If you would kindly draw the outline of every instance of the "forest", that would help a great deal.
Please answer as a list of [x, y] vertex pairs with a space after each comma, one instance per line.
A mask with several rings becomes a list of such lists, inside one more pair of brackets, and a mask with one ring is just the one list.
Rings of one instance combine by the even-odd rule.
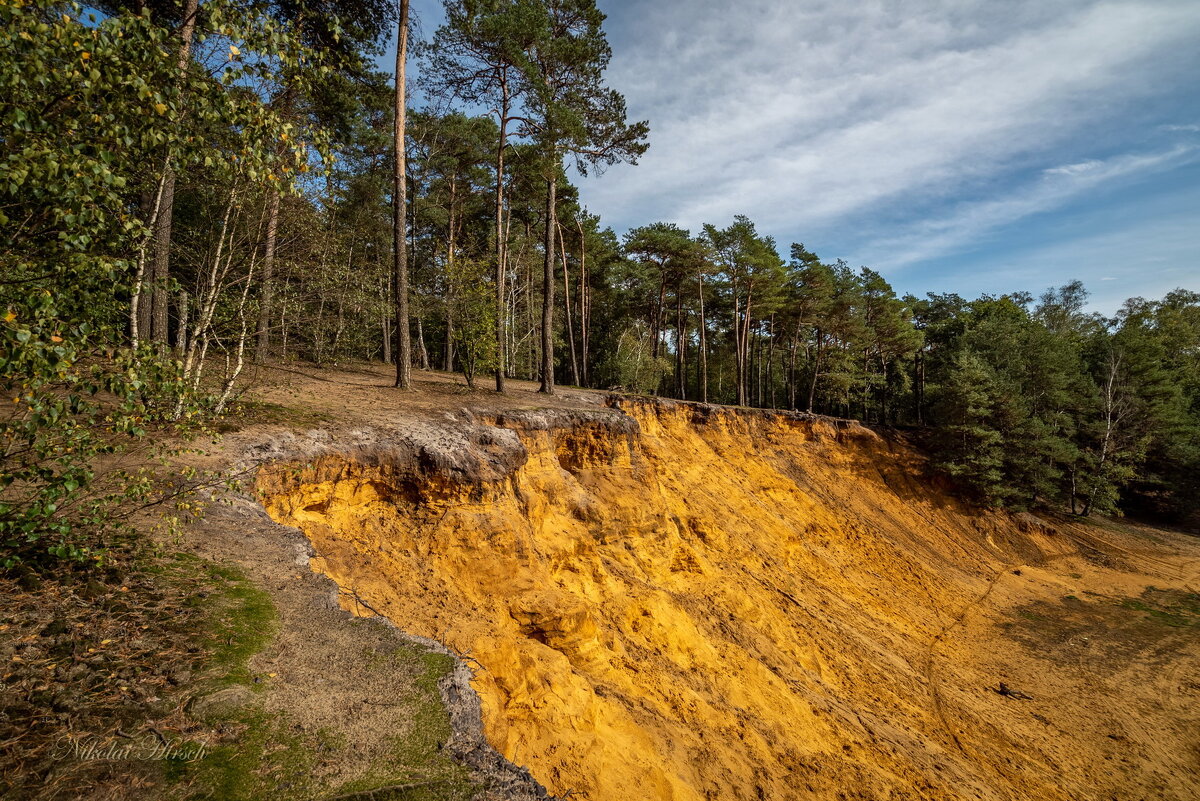
[[[203, 427], [235, 403], [252, 364], [394, 363], [398, 393], [412, 385], [412, 369], [457, 371], [476, 392], [504, 391], [505, 378], [535, 380], [547, 394], [564, 385], [837, 416], [908, 431], [928, 447], [934, 466], [982, 503], [1018, 509], [1041, 506], [1076, 515], [1127, 513], [1196, 527], [1200, 480], [1200, 294], [1181, 288], [1160, 299], [1130, 298], [1112, 318], [1089, 310], [1084, 284], [974, 298], [939, 293], [899, 296], [882, 274], [776, 241], [744, 215], [692, 229], [653, 219], [620, 235], [584, 206], [572, 178], [638, 159], [651, 143], [649, 123], [629, 120], [623, 96], [604, 79], [611, 53], [594, 0], [445, 0], [445, 22], [422, 39], [412, 36], [407, 0], [110, 0], [88, 7], [48, 0], [0, 0], [0, 382], [1, 387], [0, 561], [89, 557], [112, 522], [111, 508], [152, 492], [137, 468], [99, 474], [95, 463], [169, 430]], [[398, 33], [397, 71], [380, 72], [375, 62]]]

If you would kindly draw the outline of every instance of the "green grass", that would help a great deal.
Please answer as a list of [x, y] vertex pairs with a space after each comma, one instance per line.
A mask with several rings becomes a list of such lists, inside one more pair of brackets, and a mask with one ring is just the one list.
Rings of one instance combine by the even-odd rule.
[[247, 801], [280, 797], [297, 798], [312, 797], [309, 779], [314, 762], [312, 747], [300, 737], [288, 732], [281, 717], [267, 714], [253, 704], [229, 714], [226, 724], [240, 729], [234, 741], [208, 750], [203, 758], [192, 762], [175, 762], [168, 773], [170, 781], [185, 787], [181, 798], [192, 799], [219, 799], [231, 801]]
[[167, 579], [203, 573], [203, 588], [186, 601], [206, 611], [206, 625], [200, 636], [208, 654], [196, 690], [202, 695], [241, 685], [257, 692], [244, 705], [228, 709], [204, 721], [230, 734], [198, 760], [164, 759], [165, 781], [172, 787], [168, 797], [190, 801], [261, 801], [346, 798], [403, 799], [407, 801], [465, 801], [475, 793], [466, 769], [453, 761], [441, 747], [451, 733], [448, 715], [441, 701], [436, 682], [453, 667], [451, 658], [403, 643], [383, 654], [362, 653], [364, 661], [372, 670], [385, 671], [403, 668], [417, 676], [411, 694], [397, 700], [410, 706], [409, 717], [412, 723], [406, 736], [393, 737], [388, 755], [375, 761], [367, 775], [347, 783], [323, 781], [315, 777], [318, 764], [334, 762], [353, 747], [339, 733], [327, 730], [306, 733], [292, 726], [288, 714], [264, 710], [257, 694], [269, 685], [258, 681], [249, 666], [250, 659], [270, 643], [279, 625], [270, 597], [236, 568], [212, 564], [181, 553], [167, 569]]
[[[331, 797], [350, 796], [383, 800], [392, 798], [419, 801], [465, 801], [473, 796], [475, 789], [471, 783], [466, 768], [451, 761], [440, 747], [451, 734], [448, 715], [441, 702], [437, 687], [438, 680], [453, 668], [451, 657], [430, 652], [415, 646], [400, 646], [389, 655], [371, 660], [372, 669], [387, 670], [394, 660], [419, 664], [421, 671], [415, 683], [415, 694], [405, 700], [411, 704], [409, 712], [412, 725], [407, 735], [392, 738], [389, 756], [376, 762], [366, 777], [340, 786], [331, 793]], [[404, 788], [388, 792], [385, 788], [393, 787]]]
[[332, 417], [326, 413], [292, 407], [281, 404], [249, 400], [240, 400], [231, 404], [226, 414], [214, 424], [214, 429], [220, 433], [231, 433], [251, 424], [285, 424], [295, 426], [316, 426], [333, 421]]
[[1200, 627], [1200, 594], [1161, 590], [1151, 587], [1146, 590], [1140, 598], [1124, 599], [1118, 603], [1122, 608], [1144, 613], [1148, 619], [1173, 627]]
[[271, 641], [277, 626], [275, 609], [267, 593], [254, 585], [236, 568], [212, 565], [209, 570], [215, 582], [222, 587], [222, 603], [218, 604], [211, 619], [207, 642], [212, 651], [210, 666], [219, 675], [215, 682], [223, 687], [241, 683], [256, 689], [248, 664], [251, 657], [260, 651]]

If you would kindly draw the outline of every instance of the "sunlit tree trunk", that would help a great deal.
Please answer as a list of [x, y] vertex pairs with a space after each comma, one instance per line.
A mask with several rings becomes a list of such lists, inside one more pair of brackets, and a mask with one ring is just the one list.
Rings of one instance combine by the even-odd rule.
[[499, 114], [499, 136], [496, 159], [495, 214], [496, 260], [495, 268], [497, 365], [495, 374], [496, 392], [505, 392], [505, 372], [507, 368], [507, 337], [508, 307], [506, 295], [507, 249], [507, 232], [504, 225], [503, 213], [504, 205], [504, 151], [506, 146], [508, 117], [510, 100], [507, 81], [501, 80], [501, 102]]
[[569, 280], [569, 270], [568, 257], [561, 225], [556, 223], [563, 271], [565, 318], [564, 318], [571, 359], [572, 374], [573, 384], [577, 386], [581, 384], [575, 344], [571, 296]]
[[544, 246], [543, 297], [541, 343], [541, 371], [539, 393], [554, 394], [553, 312], [554, 292], [554, 276], [556, 213], [556, 191], [557, 175], [547, 179], [547, 192]]
[[685, 334], [685, 319], [683, 311], [682, 293], [681, 289], [682, 279], [676, 289], [676, 362], [675, 373], [677, 398], [686, 399], [687, 395], [686, 387]]
[[270, 317], [273, 303], [274, 285], [274, 273], [273, 269], [276, 252], [277, 233], [280, 203], [280, 194], [276, 191], [270, 192], [262, 271], [262, 285], [258, 318], [256, 329], [256, 338], [255, 361], [261, 363], [266, 357], [270, 339]]
[[580, 351], [582, 379], [585, 386], [590, 386], [590, 373], [588, 356], [589, 346], [590, 311], [590, 299], [589, 282], [586, 264], [586, 236], [580, 217], [576, 216], [576, 222], [580, 237], [580, 273], [578, 282], [580, 327]]
[[405, 126], [406, 102], [406, 84], [405, 73], [408, 39], [409, 0], [399, 0], [398, 34], [395, 67], [395, 103], [393, 199], [393, 241], [396, 324], [397, 334], [395, 387], [402, 389], [411, 389], [411, 342], [409, 326], [409, 297], [406, 228], [407, 187], [406, 181]]
[[[159, 211], [154, 228], [154, 257], [151, 279], [152, 287], [150, 325], [148, 335], [164, 351], [168, 342], [169, 279], [169, 265], [176, 177], [174, 167], [167, 160], [160, 190]], [[198, 0], [186, 0], [180, 32], [180, 44], [178, 62], [178, 71], [182, 80], [189, 64], [198, 11]]]

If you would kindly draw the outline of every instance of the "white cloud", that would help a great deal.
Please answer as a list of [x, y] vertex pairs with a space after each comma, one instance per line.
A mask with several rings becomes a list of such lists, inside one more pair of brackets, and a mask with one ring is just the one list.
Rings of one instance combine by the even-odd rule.
[[[982, 190], [1017, 166], [1026, 169], [1066, 149], [1066, 157], [1044, 177], [1103, 174], [1102, 164], [1070, 155], [1070, 147], [1095, 139], [1095, 126], [1113, 123], [1125, 101], [1159, 92], [1186, 77], [1189, 45], [1200, 39], [1200, 4], [1155, 0], [1139, 3], [1070, 1], [1053, 3], [923, 0], [897, 4], [749, 0], [732, 11], [723, 3], [678, 0], [611, 11], [609, 26], [616, 49], [609, 82], [627, 94], [632, 117], [652, 120], [651, 148], [638, 167], [615, 167], [604, 178], [584, 181], [583, 200], [618, 228], [664, 218], [693, 228], [746, 212], [766, 231], [789, 235], [905, 217], [914, 209]], [[1069, 196], [1046, 190], [1039, 203]]]
[[1195, 160], [1198, 152], [1197, 147], [1181, 145], [1164, 151], [1123, 155], [1104, 160], [1092, 160], [1045, 169], [1036, 180], [992, 199], [961, 203], [944, 215], [927, 218], [908, 226], [903, 234], [866, 243], [855, 255], [855, 263], [863, 262], [884, 270], [894, 270], [948, 253], [980, 240], [990, 232], [1032, 215], [1060, 207], [1069, 201], [1113, 181], [1177, 167]]
[[1092, 160], [1044, 169], [1043, 175], [1079, 175], [1098, 168], [1103, 164], [1100, 160]]

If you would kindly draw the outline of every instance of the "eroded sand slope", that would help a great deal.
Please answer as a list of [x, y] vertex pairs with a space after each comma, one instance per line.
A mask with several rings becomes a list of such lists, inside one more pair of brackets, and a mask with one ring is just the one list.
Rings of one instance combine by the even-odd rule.
[[1200, 798], [1200, 631], [1191, 612], [1200, 548], [1186, 536], [1074, 525], [969, 509], [928, 476], [916, 451], [851, 423], [681, 404], [620, 400], [613, 411], [508, 414], [489, 421], [449, 423], [439, 436], [424, 428], [373, 448], [331, 446], [311, 459], [267, 465], [259, 474], [259, 490], [272, 516], [307, 533], [318, 555], [312, 565], [343, 587], [342, 604], [361, 614], [383, 613], [407, 631], [441, 640], [473, 661], [489, 741], [557, 794], [595, 801], [638, 799], [950, 798]]

